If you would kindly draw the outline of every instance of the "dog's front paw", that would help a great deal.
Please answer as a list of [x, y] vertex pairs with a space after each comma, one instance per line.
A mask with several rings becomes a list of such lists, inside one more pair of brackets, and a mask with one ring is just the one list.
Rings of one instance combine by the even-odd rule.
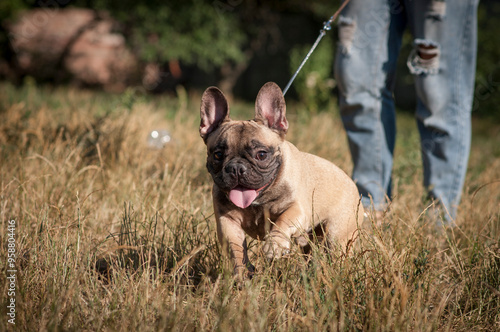
[[233, 276], [234, 274], [235, 287], [236, 285], [237, 289], [241, 290], [243, 289], [245, 284], [249, 282], [253, 277], [255, 272], [255, 268], [252, 264], [248, 263], [247, 264], [246, 266], [235, 266]]
[[255, 273], [255, 267], [249, 262], [245, 264], [247, 265], [238, 265], [234, 267], [234, 269], [233, 273], [236, 278], [243, 280], [248, 280], [252, 279]]
[[267, 235], [265, 239], [265, 243], [263, 248], [263, 252], [267, 259], [272, 260], [270, 259], [279, 258], [289, 253], [290, 251], [290, 241], [284, 239], [282, 235], [278, 234], [274, 234], [272, 232]]

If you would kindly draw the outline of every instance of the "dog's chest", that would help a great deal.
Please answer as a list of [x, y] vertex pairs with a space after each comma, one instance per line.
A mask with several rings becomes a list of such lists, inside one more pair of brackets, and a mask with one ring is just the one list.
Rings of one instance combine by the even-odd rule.
[[253, 206], [246, 210], [243, 219], [241, 226], [244, 231], [250, 236], [256, 239], [262, 240], [272, 227], [272, 223], [280, 216], [273, 213], [267, 209], [261, 206]]

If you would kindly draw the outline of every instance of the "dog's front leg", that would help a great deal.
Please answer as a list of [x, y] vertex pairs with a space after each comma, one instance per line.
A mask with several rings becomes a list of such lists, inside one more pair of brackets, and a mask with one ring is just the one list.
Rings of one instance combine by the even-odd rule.
[[278, 258], [288, 253], [290, 249], [291, 237], [304, 227], [305, 216], [302, 209], [298, 203], [294, 203], [285, 211], [280, 215], [274, 223], [274, 225], [271, 230], [266, 236], [265, 240], [266, 242], [263, 249], [264, 253], [268, 259]]
[[255, 267], [249, 262], [247, 250], [247, 245], [245, 233], [238, 222], [230, 218], [222, 216], [217, 219], [217, 230], [218, 238], [223, 250], [229, 250], [230, 255], [234, 266], [234, 274], [243, 278], [252, 277]]

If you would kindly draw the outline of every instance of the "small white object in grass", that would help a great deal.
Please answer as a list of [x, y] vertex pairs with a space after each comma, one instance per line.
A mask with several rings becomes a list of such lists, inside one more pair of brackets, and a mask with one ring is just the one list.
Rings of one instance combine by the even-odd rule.
[[157, 129], [159, 130], [154, 130], [150, 132], [148, 139], [148, 146], [157, 149], [161, 149], [172, 140], [169, 132], [167, 130], [163, 129]]

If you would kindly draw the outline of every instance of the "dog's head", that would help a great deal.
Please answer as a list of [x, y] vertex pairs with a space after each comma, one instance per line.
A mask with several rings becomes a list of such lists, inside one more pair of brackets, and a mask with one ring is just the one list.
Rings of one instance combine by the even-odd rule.
[[275, 83], [269, 82], [261, 88], [256, 99], [255, 108], [255, 119], [246, 121], [234, 121], [229, 118], [229, 109], [227, 100], [221, 91], [215, 87], [208, 88], [203, 94], [200, 111], [201, 119], [199, 131], [207, 147], [207, 168], [213, 179], [216, 186], [237, 206], [241, 208], [246, 208], [259, 197], [259, 195], [271, 185], [278, 175], [282, 162], [282, 154], [281, 147], [288, 127], [288, 123], [285, 116], [286, 110], [285, 101], [281, 90]]

